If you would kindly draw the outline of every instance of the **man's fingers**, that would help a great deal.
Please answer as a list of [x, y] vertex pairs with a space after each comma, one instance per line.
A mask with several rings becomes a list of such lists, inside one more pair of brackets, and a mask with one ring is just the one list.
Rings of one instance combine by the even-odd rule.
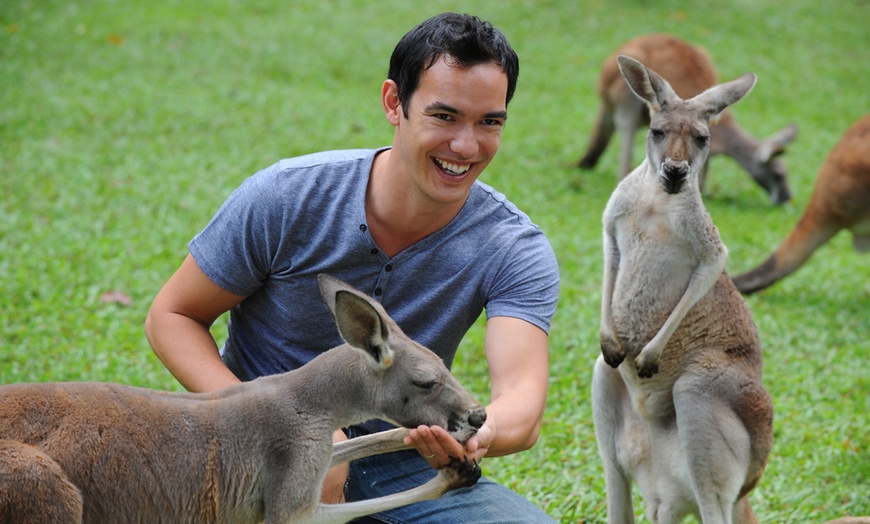
[[439, 469], [450, 463], [451, 457], [461, 459], [466, 457], [465, 448], [460, 444], [445, 430], [437, 426], [418, 426], [417, 428], [411, 429], [404, 442], [414, 447], [434, 468]]

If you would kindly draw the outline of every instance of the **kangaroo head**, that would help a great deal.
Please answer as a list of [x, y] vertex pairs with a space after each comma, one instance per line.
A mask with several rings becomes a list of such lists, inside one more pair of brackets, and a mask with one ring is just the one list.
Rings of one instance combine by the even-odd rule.
[[[617, 58], [620, 70], [633, 92], [648, 106], [650, 113], [650, 123], [647, 138], [647, 160], [655, 172], [664, 191], [669, 194], [679, 193], [686, 187], [698, 188], [697, 175], [707, 158], [710, 147], [709, 125], [716, 120], [723, 110], [746, 95], [756, 82], [756, 76], [750, 73], [730, 82], [715, 86], [688, 100], [682, 100], [675, 92], [667, 81], [635, 59], [622, 55]], [[686, 184], [691, 178], [691, 185]]]
[[366, 410], [376, 417], [388, 420], [400, 426], [412, 428], [420, 425], [439, 426], [447, 430], [460, 442], [464, 443], [482, 426], [486, 418], [485, 410], [456, 379], [434, 352], [410, 339], [387, 314], [379, 303], [336, 278], [321, 274], [318, 278], [323, 298], [336, 321], [340, 335], [349, 345], [363, 353], [369, 376], [365, 377], [368, 396]]

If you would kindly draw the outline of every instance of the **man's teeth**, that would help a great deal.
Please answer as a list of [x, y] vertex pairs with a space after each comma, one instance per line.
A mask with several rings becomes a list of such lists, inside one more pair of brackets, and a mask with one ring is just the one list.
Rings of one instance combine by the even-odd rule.
[[470, 169], [470, 164], [459, 165], [444, 161], [439, 159], [435, 159], [436, 163], [444, 170], [450, 173], [458, 175], [464, 174], [466, 172]]

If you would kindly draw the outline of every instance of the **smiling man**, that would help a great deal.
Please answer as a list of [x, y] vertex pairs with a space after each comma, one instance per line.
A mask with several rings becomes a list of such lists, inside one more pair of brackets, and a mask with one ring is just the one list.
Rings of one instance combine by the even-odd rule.
[[[542, 231], [500, 193], [477, 180], [498, 150], [518, 75], [518, 59], [502, 33], [474, 16], [446, 13], [423, 22], [403, 37], [394, 50], [380, 96], [387, 121], [395, 128], [392, 146], [370, 150], [331, 151], [283, 160], [247, 179], [227, 200], [207, 226], [189, 244], [190, 253], [156, 297], [146, 320], [146, 332], [155, 353], [188, 390], [205, 391], [297, 368], [342, 341], [319, 295], [316, 274], [329, 273], [376, 297], [409, 336], [433, 350], [450, 366], [462, 338], [484, 310], [487, 318], [484, 351], [492, 382], [485, 425], [463, 446], [440, 427], [416, 427], [407, 441], [415, 450], [372, 457], [332, 469], [324, 485], [323, 500], [330, 502], [367, 499], [422, 484], [455, 457], [481, 459], [523, 451], [536, 443], [544, 413], [548, 384], [548, 332], [558, 296], [559, 276], [555, 256]], [[472, 488], [368, 518], [374, 522], [552, 522], [543, 512], [515, 493], [484, 478]], [[208, 328], [225, 311], [231, 312], [227, 339], [220, 351]], [[335, 441], [389, 428], [380, 420], [336, 432]]]

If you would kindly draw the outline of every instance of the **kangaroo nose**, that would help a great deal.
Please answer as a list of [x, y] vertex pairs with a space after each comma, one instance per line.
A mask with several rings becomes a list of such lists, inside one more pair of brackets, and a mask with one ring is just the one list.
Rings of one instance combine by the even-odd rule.
[[662, 181], [665, 191], [670, 194], [674, 194], [679, 192], [688, 175], [689, 171], [688, 163], [684, 161], [675, 163], [675, 162], [666, 161], [662, 167], [663, 180]]
[[485, 422], [487, 417], [486, 411], [484, 409], [476, 410], [469, 415], [469, 424], [476, 429], [480, 429]]
[[774, 186], [770, 192], [770, 198], [772, 203], [777, 205], [786, 203], [791, 200], [791, 195], [789, 190], [787, 186]]

